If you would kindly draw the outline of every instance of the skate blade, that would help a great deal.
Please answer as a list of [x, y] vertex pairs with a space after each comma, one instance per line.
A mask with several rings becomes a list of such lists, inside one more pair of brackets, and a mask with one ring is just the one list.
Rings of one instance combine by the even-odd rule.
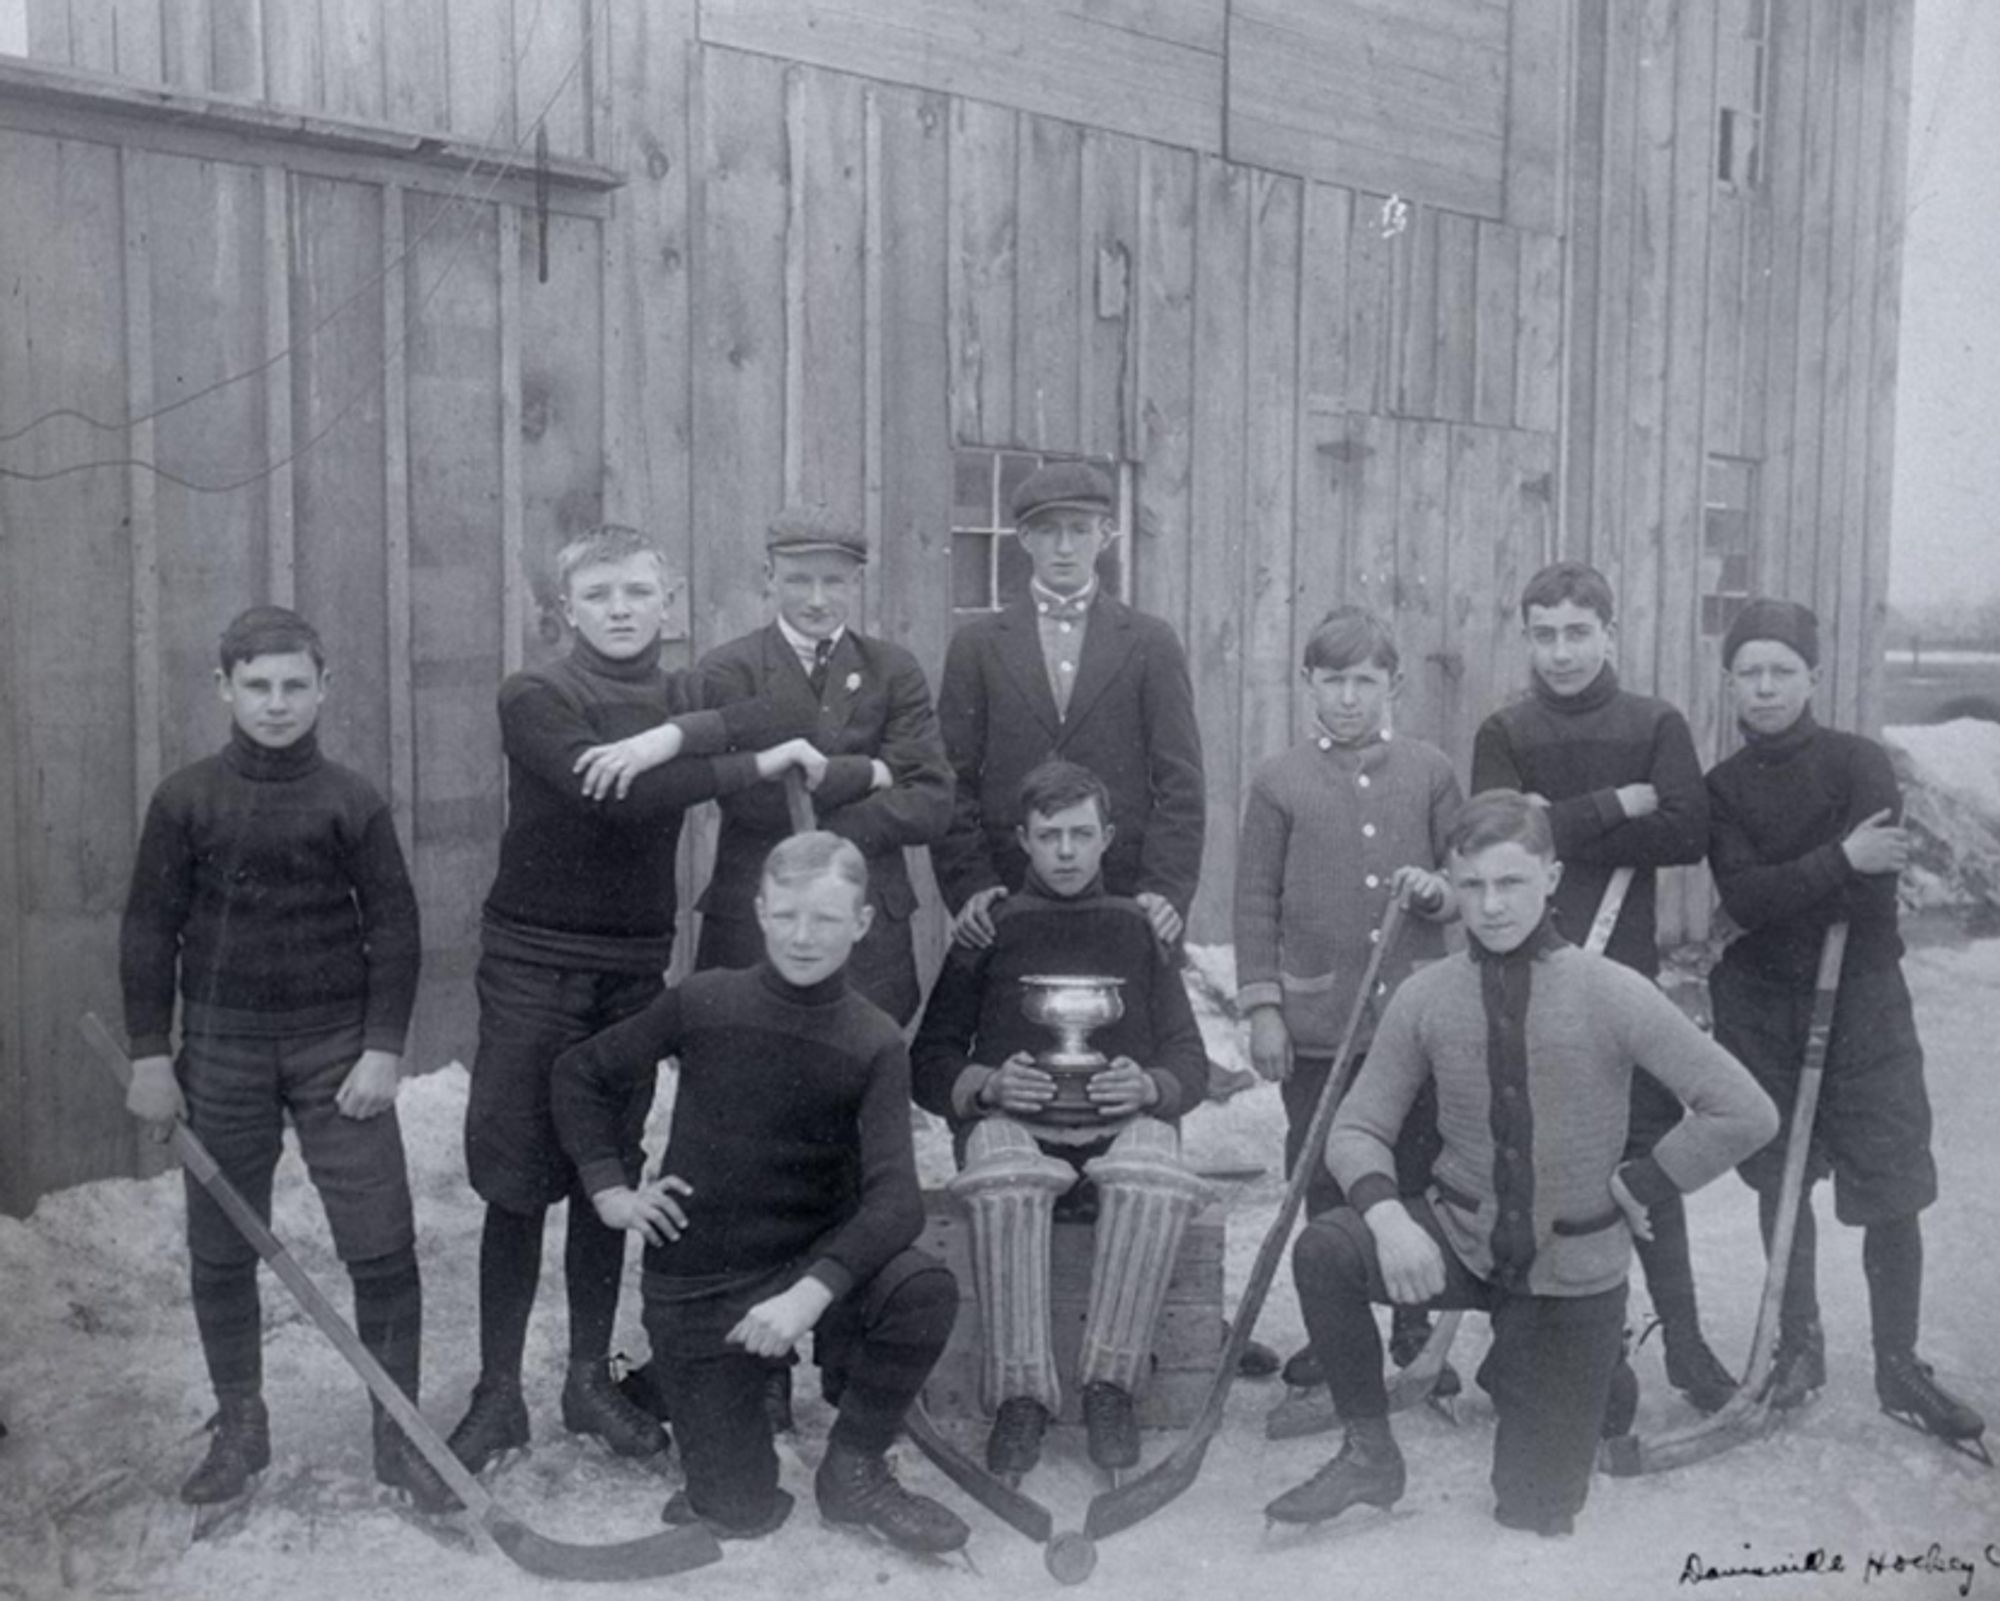
[[892, 1553], [899, 1557], [932, 1570], [979, 1573], [964, 1547], [950, 1553], [935, 1553], [914, 1550], [896, 1543], [870, 1524], [834, 1521], [822, 1513], [819, 1521], [823, 1528], [849, 1537], [864, 1544], [874, 1551]]
[[1991, 1469], [1996, 1465], [1984, 1440], [1984, 1432], [1962, 1438], [1943, 1435], [1928, 1426], [1916, 1414], [1881, 1406], [1883, 1414], [1915, 1432]]
[[[1265, 1517], [1262, 1534], [1265, 1543], [1282, 1547], [1299, 1544], [1307, 1537], [1323, 1538], [1330, 1536], [1338, 1538], [1369, 1529], [1382, 1522], [1394, 1524], [1417, 1516], [1415, 1512], [1398, 1510], [1395, 1506], [1384, 1508], [1363, 1502], [1344, 1509], [1335, 1516], [1310, 1523], [1292, 1523]], [[1349, 1516], [1358, 1511], [1363, 1512], [1363, 1516]]]
[[249, 1513], [263, 1478], [261, 1471], [249, 1480], [243, 1493], [230, 1499], [191, 1507], [190, 1543], [219, 1542], [241, 1531], [248, 1521]]

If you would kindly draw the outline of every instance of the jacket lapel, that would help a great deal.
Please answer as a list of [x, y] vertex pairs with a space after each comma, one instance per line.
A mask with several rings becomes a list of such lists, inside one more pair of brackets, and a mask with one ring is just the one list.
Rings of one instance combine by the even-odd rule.
[[852, 714], [856, 694], [866, 679], [868, 662], [851, 625], [843, 633], [829, 658], [826, 688], [820, 702], [823, 712], [819, 727], [822, 737], [831, 745], [834, 736], [844, 732]]
[[778, 702], [817, 708], [817, 703], [812, 694], [807, 672], [774, 620], [764, 630], [762, 644], [761, 679], [764, 692]]
[[1019, 601], [1000, 614], [997, 636], [998, 654], [1004, 668], [1015, 680], [1024, 697], [1052, 738], [1060, 733], [1063, 721], [1058, 712], [1041, 648], [1037, 619], [1030, 601]]
[[1091, 612], [1065, 723], [1070, 728], [1078, 726], [1104, 691], [1115, 681], [1135, 643], [1129, 608], [1107, 595], [1101, 595]]

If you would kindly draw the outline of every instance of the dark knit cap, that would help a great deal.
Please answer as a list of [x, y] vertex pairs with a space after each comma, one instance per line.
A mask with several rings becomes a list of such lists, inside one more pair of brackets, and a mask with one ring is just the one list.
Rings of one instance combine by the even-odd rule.
[[839, 551], [859, 561], [867, 561], [869, 552], [865, 531], [851, 523], [834, 515], [825, 506], [793, 504], [782, 509], [768, 527], [766, 535], [767, 555], [798, 554], [826, 550]]
[[1784, 644], [1796, 652], [1810, 668], [1819, 664], [1818, 622], [1813, 610], [1795, 602], [1770, 597], [1749, 600], [1726, 631], [1722, 647], [1723, 667], [1729, 669], [1742, 646], [1754, 640], [1771, 640]]
[[1010, 510], [1017, 527], [1041, 512], [1069, 508], [1083, 509], [1108, 514], [1113, 508], [1113, 488], [1107, 476], [1089, 463], [1080, 461], [1047, 463], [1024, 479], [1011, 495]]

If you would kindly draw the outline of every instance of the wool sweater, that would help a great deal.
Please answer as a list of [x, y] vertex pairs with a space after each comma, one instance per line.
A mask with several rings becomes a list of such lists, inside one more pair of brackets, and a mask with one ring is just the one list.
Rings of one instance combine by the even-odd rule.
[[183, 1032], [272, 1037], [322, 1032], [361, 1023], [366, 1048], [402, 1051], [421, 965], [418, 909], [387, 805], [367, 778], [322, 756], [314, 733], [283, 749], [266, 748], [234, 729], [228, 747], [169, 776], [152, 797], [139, 841], [121, 933], [120, 964], [126, 1026], [135, 1057], [168, 1053], [178, 973]]
[[[1629, 1266], [1630, 1235], [1608, 1187], [1625, 1145], [1631, 1074], [1635, 1067], [1651, 1074], [1685, 1103], [1686, 1115], [1650, 1152], [1622, 1169], [1627, 1184], [1644, 1204], [1698, 1188], [1771, 1139], [1779, 1126], [1774, 1106], [1739, 1063], [1704, 1034], [1646, 979], [1615, 962], [1551, 939], [1527, 959], [1511, 1016], [1490, 1015], [1481, 961], [1460, 952], [1413, 975], [1389, 1002], [1372, 1047], [1328, 1135], [1326, 1163], [1358, 1211], [1397, 1196], [1393, 1146], [1405, 1116], [1426, 1079], [1436, 1080], [1441, 1150], [1430, 1191], [1447, 1241], [1472, 1273], [1536, 1294], [1578, 1296], [1614, 1288]], [[1521, 1050], [1515, 1073], [1496, 1046], [1511, 1031]]]
[[[1488, 716], [1475, 736], [1471, 790], [1512, 788], [1544, 796], [1564, 874], [1553, 902], [1564, 934], [1579, 941], [1586, 937], [1608, 881], [1619, 865], [1637, 869], [1605, 955], [1650, 977], [1658, 973], [1655, 868], [1701, 861], [1707, 842], [1707, 801], [1700, 764], [1685, 717], [1666, 702], [1625, 691], [1608, 663], [1589, 687], [1574, 697], [1556, 696], [1535, 678], [1528, 696]], [[1644, 782], [1656, 787], [1660, 808], [1649, 816], [1627, 819], [1615, 795], [1619, 786]]]
[[913, 1092], [918, 1105], [946, 1119], [956, 1135], [970, 1128], [981, 1116], [976, 1097], [990, 1075], [1015, 1052], [1047, 1050], [1055, 1041], [1047, 1027], [1029, 1021], [1022, 1009], [1026, 975], [1089, 974], [1121, 979], [1122, 1017], [1091, 1032], [1089, 1046], [1109, 1059], [1128, 1056], [1151, 1075], [1160, 1097], [1146, 1115], [1173, 1123], [1202, 1101], [1207, 1085], [1207, 1055], [1183, 981], [1136, 902], [1092, 889], [1069, 899], [1048, 894], [1032, 879], [1023, 890], [995, 903], [995, 941], [983, 950], [952, 946], [924, 1011], [913, 1050]]
[[[757, 782], [754, 750], [802, 730], [782, 727], [763, 701], [700, 712], [693, 675], [662, 670], [657, 645], [631, 661], [608, 659], [580, 638], [566, 658], [512, 675], [501, 685], [499, 711], [508, 775], [508, 812], [496, 877], [485, 903], [483, 941], [486, 950], [546, 965], [580, 965], [612, 971], [657, 972], [670, 962], [676, 909], [675, 865], [683, 815], [687, 807]], [[584, 750], [653, 728], [671, 717], [684, 729], [682, 754], [638, 777], [624, 799], [590, 800], [581, 791], [575, 763]]]
[[1866, 818], [1887, 808], [1899, 820], [1903, 801], [1886, 751], [1865, 737], [1819, 726], [1808, 708], [1791, 728], [1768, 738], [1746, 731], [1746, 744], [1710, 771], [1710, 864], [1723, 906], [1743, 933], [1726, 948], [1722, 960], [1768, 981], [1805, 990], [1814, 987], [1823, 933], [1836, 920], [1850, 924], [1843, 970], [1857, 972], [1895, 966], [1904, 951], [1898, 927], [1897, 874], [1857, 874], [1840, 846], [1846, 835]]
[[552, 1109], [559, 1136], [589, 1194], [626, 1183], [621, 1131], [632, 1094], [653, 1085], [661, 1058], [678, 1056], [681, 1072], [663, 1170], [685, 1180], [693, 1192], [681, 1199], [689, 1225], [679, 1240], [645, 1248], [647, 1275], [717, 1286], [754, 1281], [794, 1265], [838, 1296], [870, 1278], [916, 1239], [923, 1222], [909, 1118], [909, 1057], [895, 1023], [848, 987], [844, 972], [807, 987], [794, 986], [767, 965], [694, 974], [637, 1014], [559, 1056], [552, 1078]]
[[[1321, 733], [1262, 763], [1253, 775], [1238, 850], [1234, 924], [1240, 1008], [1280, 1005], [1295, 1049], [1323, 1055], [1336, 1049], [1389, 898], [1391, 877], [1402, 865], [1438, 869], [1462, 794], [1447, 757], [1421, 740], [1388, 737], [1354, 748]], [[1381, 968], [1384, 993], [1391, 991], [1417, 966], [1442, 956], [1445, 946], [1438, 920], [1412, 920]], [[1374, 1027], [1372, 1011], [1357, 1042], [1363, 1050]]]

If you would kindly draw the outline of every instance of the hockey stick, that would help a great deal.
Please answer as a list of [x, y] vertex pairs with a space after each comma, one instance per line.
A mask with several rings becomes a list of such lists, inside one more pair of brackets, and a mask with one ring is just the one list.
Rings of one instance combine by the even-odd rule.
[[[1392, 1412], [1402, 1410], [1428, 1398], [1442, 1373], [1464, 1314], [1456, 1310], [1445, 1313], [1432, 1331], [1418, 1357], [1398, 1374], [1390, 1386], [1389, 1403]], [[1604, 889], [1582, 949], [1601, 956], [1610, 941], [1635, 874], [1633, 866], [1623, 864], [1614, 870]]]
[[955, 1485], [1017, 1531], [1036, 1543], [1047, 1543], [1053, 1532], [1053, 1514], [1042, 1505], [972, 1460], [943, 1435], [929, 1415], [921, 1398], [911, 1404], [903, 1424], [913, 1443]]
[[[722, 1551], [713, 1534], [702, 1524], [678, 1528], [610, 1545], [574, 1544], [542, 1536], [505, 1510], [455, 1456], [320, 1289], [233, 1186], [185, 1121], [176, 1121], [170, 1135], [171, 1148], [357, 1374], [501, 1553], [521, 1568], [540, 1577], [574, 1580], [630, 1581], [669, 1576], [719, 1560]], [[103, 1022], [93, 1013], [86, 1013], [80, 1025], [86, 1040], [121, 1086], [130, 1086], [131, 1062]]]
[[783, 772], [781, 780], [786, 804], [790, 831], [795, 834], [813, 831], [818, 827], [815, 812], [807, 789], [803, 772], [795, 766], [788, 766]]
[[1399, 938], [1403, 915], [1400, 898], [1392, 898], [1377, 932], [1375, 943], [1277, 1215], [1261, 1243], [1201, 1411], [1183, 1439], [1154, 1468], [1092, 1498], [1084, 1525], [1088, 1537], [1101, 1538], [1128, 1528], [1172, 1501], [1193, 1483], [1222, 1420], [1225, 1403], [1241, 1357], [1250, 1340], [1346, 1087], [1355, 1041], [1373, 999], [1383, 961]]
[[1718, 1412], [1682, 1430], [1652, 1439], [1637, 1437], [1607, 1453], [1605, 1467], [1615, 1475], [1626, 1476], [1662, 1471], [1700, 1461], [1767, 1431], [1778, 1417], [1766, 1393], [1774, 1364], [1780, 1312], [1804, 1185], [1804, 1180], [1837, 997], [1848, 926], [1844, 921], [1828, 927], [1822, 945], [1805, 1056], [1794, 1102], [1775, 1222], [1746, 1374], [1735, 1395]]

